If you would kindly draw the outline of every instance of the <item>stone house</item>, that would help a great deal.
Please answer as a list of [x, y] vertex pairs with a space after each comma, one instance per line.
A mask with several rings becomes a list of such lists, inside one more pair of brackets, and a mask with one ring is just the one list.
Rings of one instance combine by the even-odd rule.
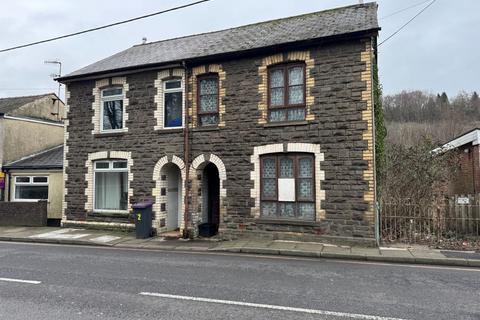
[[375, 230], [374, 204], [375, 200], [372, 65], [376, 62], [377, 4], [371, 3], [339, 8], [213, 32], [137, 45], [58, 79], [67, 85], [67, 116], [65, 134], [63, 224], [128, 228], [133, 227], [129, 213], [133, 203], [146, 200], [153, 202], [153, 226], [158, 233], [175, 230], [196, 236], [199, 224], [210, 223], [223, 237], [236, 237], [244, 234], [287, 239], [337, 239], [373, 242]]

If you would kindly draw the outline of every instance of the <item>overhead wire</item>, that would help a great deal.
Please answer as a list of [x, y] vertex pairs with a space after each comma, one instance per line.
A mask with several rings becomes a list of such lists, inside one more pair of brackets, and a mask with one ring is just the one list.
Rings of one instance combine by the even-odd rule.
[[0, 53], [36, 45], [53, 41], [75, 36], [78, 35], [100, 30], [127, 23], [143, 19], [173, 11], [189, 7], [203, 3], [212, 0], [201, 0], [164, 10], [141, 16], [105, 25], [84, 30], [55, 37], [33, 42], [15, 46], [10, 48], [0, 49]]

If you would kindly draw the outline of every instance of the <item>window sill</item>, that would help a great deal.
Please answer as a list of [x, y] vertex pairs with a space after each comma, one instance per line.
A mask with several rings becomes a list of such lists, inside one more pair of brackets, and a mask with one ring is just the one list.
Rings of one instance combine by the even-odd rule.
[[280, 219], [259, 218], [258, 218], [254, 220], [256, 221], [255, 222], [259, 224], [274, 224], [285, 225], [306, 226], [319, 226], [319, 222], [315, 221], [296, 220]]
[[220, 129], [220, 127], [216, 126], [207, 126], [203, 127], [199, 127], [193, 128], [194, 133], [195, 132], [210, 131], [219, 131]]
[[94, 137], [110, 137], [114, 136], [116, 137], [125, 135], [128, 132], [124, 131], [120, 131], [116, 132], [102, 132], [94, 133]]
[[164, 128], [160, 129], [156, 129], [155, 132], [162, 134], [175, 133], [182, 133], [184, 130], [184, 128]]
[[131, 214], [128, 212], [104, 212], [92, 211], [87, 214], [90, 216], [103, 217], [107, 217], [116, 218], [114, 217], [121, 218], [130, 217]]
[[267, 123], [262, 126], [265, 128], [276, 127], [295, 126], [307, 125], [311, 123], [310, 122], [306, 120], [303, 120], [303, 121], [277, 122], [273, 122]]

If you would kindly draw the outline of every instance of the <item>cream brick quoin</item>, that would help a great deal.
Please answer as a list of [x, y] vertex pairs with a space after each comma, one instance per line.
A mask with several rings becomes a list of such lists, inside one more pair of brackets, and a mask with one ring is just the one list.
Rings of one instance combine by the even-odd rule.
[[277, 64], [287, 62], [296, 62], [300, 61], [305, 63], [305, 75], [306, 95], [305, 99], [306, 105], [306, 116], [305, 120], [310, 121], [315, 119], [312, 109], [314, 102], [314, 97], [312, 91], [315, 85], [315, 81], [313, 76], [311, 76], [311, 72], [314, 68], [314, 59], [310, 57], [310, 51], [293, 51], [286, 54], [279, 54], [268, 56], [262, 59], [262, 64], [258, 67], [258, 72], [261, 78], [261, 81], [258, 87], [258, 91], [262, 97], [260, 103], [258, 104], [258, 108], [261, 113], [261, 117], [258, 121], [259, 124], [266, 124], [268, 121], [268, 67]]
[[363, 151], [363, 160], [368, 161], [368, 168], [363, 173], [364, 180], [368, 182], [368, 191], [365, 192], [364, 197], [364, 201], [368, 203], [369, 207], [365, 214], [365, 219], [373, 224], [375, 217], [374, 213], [375, 195], [375, 183], [374, 142], [374, 126], [373, 103], [373, 79], [372, 64], [373, 56], [372, 51], [373, 49], [371, 41], [365, 41], [365, 49], [361, 54], [361, 61], [365, 63], [366, 68], [361, 74], [361, 80], [366, 83], [366, 88], [362, 93], [362, 100], [366, 102], [367, 108], [362, 113], [362, 120], [367, 121], [367, 129], [363, 134], [363, 140], [367, 142], [367, 150]]
[[315, 201], [316, 213], [316, 221], [320, 221], [325, 218], [325, 210], [321, 209], [321, 201], [325, 199], [325, 191], [321, 189], [321, 181], [325, 180], [325, 174], [321, 167], [320, 162], [324, 161], [324, 154], [320, 150], [320, 145], [307, 143], [289, 143], [285, 144], [272, 144], [254, 147], [254, 152], [250, 159], [255, 169], [251, 172], [251, 179], [254, 183], [254, 187], [251, 190], [251, 196], [255, 201], [255, 206], [251, 208], [251, 213], [254, 218], [260, 218], [260, 156], [267, 154], [289, 152], [304, 152], [313, 154], [315, 158], [314, 162], [315, 176], [315, 193], [316, 197]]
[[225, 122], [224, 118], [225, 110], [224, 98], [226, 93], [225, 86], [226, 73], [220, 64], [210, 64], [194, 67], [192, 70], [192, 75], [189, 80], [190, 90], [188, 98], [191, 103], [191, 108], [189, 108], [189, 116], [192, 118], [191, 127], [196, 127], [198, 119], [197, 118], [197, 90], [198, 92], [197, 83], [197, 77], [198, 77], [204, 74], [213, 73], [217, 73], [219, 81], [218, 87], [219, 93], [219, 104], [218, 108], [219, 112], [219, 120], [218, 127], [225, 127]]
[[124, 98], [123, 99], [123, 125], [122, 129], [116, 131], [128, 132], [128, 128], [126, 127], [126, 123], [128, 119], [128, 114], [127, 110], [129, 102], [129, 98], [126, 98], [129, 87], [125, 77], [115, 77], [111, 78], [108, 78], [95, 81], [95, 86], [92, 91], [94, 98], [94, 102], [92, 103], [92, 107], [94, 114], [92, 118], [92, 122], [95, 128], [92, 130], [92, 134], [97, 134], [101, 133], [101, 102], [101, 91], [106, 88], [110, 86], [122, 86]]
[[[152, 190], [152, 195], [155, 200], [153, 207], [153, 212], [155, 212], [155, 218], [153, 221], [153, 228], [160, 232], [165, 230], [167, 226], [161, 227], [160, 221], [163, 219], [167, 219], [168, 205], [168, 180], [161, 180], [162, 170], [165, 165], [169, 163], [173, 163], [180, 169], [182, 182], [182, 193], [181, 205], [179, 209], [180, 215], [179, 219], [180, 221], [179, 225], [181, 233], [185, 229], [184, 218], [184, 210], [185, 206], [183, 197], [185, 196], [185, 188], [186, 168], [183, 160], [174, 154], [172, 157], [165, 156], [160, 159], [156, 164], [153, 171], [153, 179], [155, 182], [155, 186]], [[161, 203], [165, 203], [166, 208], [164, 212], [161, 212]], [[161, 195], [161, 189], [166, 187], [167, 191], [165, 195]]]
[[153, 130], [167, 130], [171, 128], [164, 128], [164, 87], [163, 83], [165, 80], [177, 77], [177, 78], [181, 78], [181, 83], [183, 91], [182, 96], [183, 96], [182, 103], [182, 127], [184, 126], [185, 120], [185, 76], [184, 78], [185, 73], [184, 69], [175, 68], [177, 69], [168, 69], [159, 71], [157, 75], [157, 79], [153, 82], [156, 89], [156, 94], [154, 98], [154, 102], [156, 106], [156, 108], [154, 112], [154, 116], [156, 120], [156, 124]]
[[68, 100], [70, 97], [70, 92], [68, 89], [68, 85], [65, 88], [65, 110], [64, 131], [64, 140], [63, 163], [63, 187], [62, 210], [62, 222], [67, 220], [66, 213], [67, 206], [66, 197], [68, 193], [68, 190], [66, 186], [66, 182], [68, 179], [68, 174], [65, 172], [68, 167], [68, 162], [67, 158], [68, 150], [68, 141], [69, 137], [68, 128], [69, 123], [68, 116], [69, 110], [70, 108], [68, 104]]
[[[133, 195], [133, 190], [131, 187], [131, 183], [133, 180], [133, 172], [132, 174], [133, 161], [131, 156], [131, 152], [117, 151], [102, 151], [88, 154], [88, 159], [85, 163], [85, 167], [87, 168], [87, 172], [85, 176], [85, 180], [87, 183], [87, 187], [85, 191], [85, 195], [87, 196], [87, 201], [85, 204], [85, 210], [89, 212], [93, 211], [94, 207], [93, 201], [94, 195], [94, 169], [93, 165], [96, 160], [114, 159], [118, 159], [127, 160], [128, 170], [128, 198], [130, 199]], [[131, 208], [129, 201], [127, 201], [128, 205], [129, 212]]]

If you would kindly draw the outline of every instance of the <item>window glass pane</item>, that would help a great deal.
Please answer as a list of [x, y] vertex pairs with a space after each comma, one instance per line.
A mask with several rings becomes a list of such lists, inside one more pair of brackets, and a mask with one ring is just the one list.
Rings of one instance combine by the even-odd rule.
[[309, 200], [313, 200], [313, 188], [312, 179], [300, 179], [298, 187], [299, 198]]
[[281, 88], [272, 88], [270, 91], [270, 105], [273, 106], [279, 106], [283, 105], [284, 101], [284, 89], [283, 87]]
[[113, 88], [109, 89], [106, 89], [102, 91], [102, 96], [105, 97], [118, 95], [122, 95], [122, 88]]
[[200, 112], [215, 112], [218, 110], [217, 106], [218, 100], [218, 96], [215, 94], [208, 94], [210, 95], [206, 95], [200, 96]]
[[15, 185], [15, 199], [36, 200], [44, 200], [48, 199], [48, 186], [21, 185], [17, 185], [16, 187]]
[[276, 179], [265, 179], [263, 180], [262, 197], [265, 198], [276, 198]]
[[276, 215], [276, 203], [274, 202], [267, 202], [263, 201], [261, 204], [261, 215], [264, 217], [275, 217]]
[[283, 218], [294, 218], [295, 216], [295, 203], [291, 202], [281, 202], [279, 203], [278, 204], [279, 212], [279, 216]]
[[262, 170], [262, 174], [263, 178], [276, 178], [276, 159], [274, 158], [264, 158], [262, 162], [263, 165]]
[[285, 110], [272, 110], [271, 112], [270, 110], [269, 121], [271, 122], [275, 122], [286, 121], [287, 111]]
[[289, 103], [290, 105], [297, 104], [303, 104], [304, 100], [303, 95], [304, 97], [304, 87], [302, 86], [292, 86], [290, 87], [289, 88]]
[[294, 67], [289, 69], [289, 85], [302, 85], [304, 82], [304, 76], [303, 67]]
[[213, 78], [209, 79], [202, 79], [200, 82], [200, 95], [215, 94], [217, 94], [217, 87], [218, 83], [217, 79]]
[[177, 81], [169, 81], [165, 82], [165, 89], [172, 89], [181, 88], [181, 81], [179, 80], [175, 80]]
[[113, 162], [113, 168], [116, 169], [123, 168], [127, 168], [127, 162], [125, 161], [117, 161]]
[[315, 216], [315, 208], [314, 203], [298, 203], [298, 218], [306, 220], [314, 220]]
[[288, 119], [291, 121], [305, 120], [305, 109], [303, 108], [300, 108], [296, 109], [289, 109], [288, 112]]
[[128, 188], [128, 172], [95, 172], [95, 209], [108, 210], [127, 210]]
[[95, 168], [98, 169], [108, 169], [109, 167], [109, 162], [96, 162], [95, 164]]
[[293, 164], [293, 159], [291, 158], [281, 158], [280, 161], [280, 178], [292, 178], [294, 177]]
[[30, 181], [30, 177], [16, 177], [16, 182], [21, 183], [29, 183]]
[[198, 118], [200, 119], [200, 124], [201, 126], [216, 125], [218, 124], [218, 115], [202, 115]]
[[164, 100], [165, 106], [164, 127], [182, 127], [182, 92], [169, 92], [164, 94], [166, 95]]
[[46, 177], [33, 177], [33, 183], [46, 183], [48, 182], [48, 178]]
[[123, 100], [116, 100], [114, 101], [105, 101], [103, 104], [103, 130], [107, 130], [120, 129], [123, 127]]
[[304, 178], [312, 178], [313, 176], [313, 162], [312, 164], [313, 159], [310, 157], [305, 157], [307, 158], [301, 158], [299, 161], [299, 177]]
[[270, 88], [275, 88], [284, 87], [284, 71], [281, 69], [276, 69], [278, 70], [274, 70], [270, 71]]

